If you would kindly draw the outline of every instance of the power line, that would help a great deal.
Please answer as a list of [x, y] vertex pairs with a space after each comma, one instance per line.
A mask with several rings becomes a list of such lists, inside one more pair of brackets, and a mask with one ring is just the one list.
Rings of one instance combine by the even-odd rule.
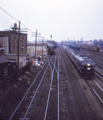
[[0, 15], [1, 21], [2, 19], [4, 23], [4, 19], [7, 23], [11, 24], [11, 21], [6, 18], [1, 12]]
[[11, 17], [18, 22], [20, 22], [12, 16], [2, 8], [0, 7], [3, 11]]
[[[19, 22], [16, 18], [15, 18], [2, 8], [0, 6], [0, 10], [1, 9], [12, 18], [16, 21]], [[21, 26], [22, 24], [25, 28], [29, 28], [27, 27], [21, 23]], [[30, 30], [32, 32], [34, 31], [30, 29], [27, 30]]]
[[7, 27], [8, 26], [4, 24], [0, 21], [2, 25], [3, 26]]

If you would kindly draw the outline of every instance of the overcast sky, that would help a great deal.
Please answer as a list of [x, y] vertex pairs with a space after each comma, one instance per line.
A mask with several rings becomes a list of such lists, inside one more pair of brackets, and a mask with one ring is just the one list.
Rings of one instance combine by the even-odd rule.
[[[43, 37], [46, 39], [50, 39], [50, 35], [52, 35], [52, 39], [59, 41], [64, 40], [80, 40], [82, 36], [84, 40], [103, 39], [103, 0], [0, 0], [1, 7], [11, 15], [19, 21], [30, 29], [35, 32], [36, 30], [37, 29], [40, 34], [41, 32], [41, 37]], [[9, 25], [14, 24], [11, 22], [16, 22], [9, 18], [7, 14], [5, 14], [0, 8], [0, 25], [2, 29], [9, 29], [9, 27], [8, 28], [5, 26], [11, 26]], [[35, 39], [33, 38], [29, 38], [29, 40]], [[29, 30], [29, 32], [29, 37], [31, 34]]]

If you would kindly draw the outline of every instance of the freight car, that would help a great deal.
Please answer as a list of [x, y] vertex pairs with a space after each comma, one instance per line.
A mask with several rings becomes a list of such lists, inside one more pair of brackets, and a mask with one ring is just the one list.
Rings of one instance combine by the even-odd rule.
[[76, 44], [70, 44], [69, 47], [75, 50], [80, 50], [80, 47]]
[[84, 44], [80, 44], [79, 47], [85, 49], [95, 51], [95, 52], [99, 52], [100, 50], [101, 49], [97, 46], [99, 45], [92, 45]]
[[92, 60], [86, 57], [81, 54], [78, 54], [76, 53], [72, 50], [64, 46], [63, 47], [63, 48], [66, 53], [74, 64], [78, 70], [81, 75], [81, 76], [85, 77], [84, 76], [88, 77], [92, 78], [90, 77], [94, 78], [95, 64], [96, 63]]

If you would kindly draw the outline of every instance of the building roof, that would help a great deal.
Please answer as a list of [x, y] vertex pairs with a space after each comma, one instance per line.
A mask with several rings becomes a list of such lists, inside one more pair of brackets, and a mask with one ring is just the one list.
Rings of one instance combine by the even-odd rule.
[[[14, 30], [15, 31], [11, 30], [6, 30], [4, 31], [0, 31], [0, 33], [7, 33], [18, 34], [18, 32]], [[20, 35], [28, 35], [25, 33], [20, 33]]]
[[9, 60], [5, 58], [0, 56], [0, 64], [8, 62], [11, 62]]

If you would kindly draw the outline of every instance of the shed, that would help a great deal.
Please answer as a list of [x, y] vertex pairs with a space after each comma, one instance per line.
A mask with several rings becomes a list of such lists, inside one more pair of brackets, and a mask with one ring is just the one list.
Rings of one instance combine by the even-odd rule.
[[10, 65], [10, 61], [5, 58], [4, 58], [0, 56], [0, 80], [6, 78], [7, 77], [9, 73], [8, 68]]

